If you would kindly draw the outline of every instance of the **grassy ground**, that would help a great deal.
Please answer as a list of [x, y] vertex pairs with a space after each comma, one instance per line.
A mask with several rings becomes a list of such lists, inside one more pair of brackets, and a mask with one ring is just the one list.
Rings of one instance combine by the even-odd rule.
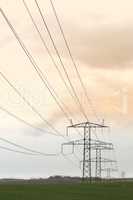
[[0, 185], [0, 200], [133, 200], [133, 183], [112, 183], [108, 184], [94, 184], [90, 185], [86, 184], [51, 184], [41, 185], [37, 184], [31, 185], [30, 184], [26, 185]]

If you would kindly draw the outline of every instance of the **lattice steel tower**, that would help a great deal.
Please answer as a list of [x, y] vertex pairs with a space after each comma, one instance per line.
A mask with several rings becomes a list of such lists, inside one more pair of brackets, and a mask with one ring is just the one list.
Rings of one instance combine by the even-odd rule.
[[[101, 178], [102, 169], [103, 171], [102, 163], [111, 162], [115, 162], [115, 161], [108, 159], [102, 157], [102, 151], [113, 150], [113, 144], [98, 140], [99, 139], [94, 140], [92, 137], [92, 131], [98, 129], [104, 129], [109, 127], [104, 125], [105, 124], [100, 124], [88, 122], [84, 122], [84, 123], [75, 124], [67, 127], [67, 135], [70, 128], [78, 129], [82, 129], [83, 133], [83, 138], [81, 139], [72, 141], [65, 143], [62, 144], [62, 150], [65, 145], [73, 146], [72, 147], [72, 152], [76, 151], [75, 150], [75, 146], [77, 145], [78, 147], [79, 145], [83, 147], [82, 157], [83, 157], [81, 161], [82, 167], [82, 176], [83, 180], [91, 182], [93, 177], [97, 178]], [[95, 163], [95, 176], [92, 176], [92, 163]], [[95, 156], [94, 158], [94, 153], [91, 152], [95, 152]]]

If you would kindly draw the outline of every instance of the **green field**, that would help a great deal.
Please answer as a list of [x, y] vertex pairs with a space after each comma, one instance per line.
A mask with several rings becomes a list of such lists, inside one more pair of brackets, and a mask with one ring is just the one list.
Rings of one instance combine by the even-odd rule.
[[42, 185], [36, 184], [21, 184], [15, 185], [17, 184], [10, 184], [0, 185], [0, 200], [90, 200], [133, 200], [133, 183], [112, 183], [108, 184], [91, 184], [93, 185], [85, 184], [46, 184]]

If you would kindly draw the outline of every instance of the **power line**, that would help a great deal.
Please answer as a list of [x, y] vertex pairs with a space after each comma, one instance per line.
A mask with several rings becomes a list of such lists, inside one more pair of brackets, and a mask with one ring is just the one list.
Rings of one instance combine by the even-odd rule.
[[[44, 75], [40, 69], [31, 55], [26, 48], [24, 44], [21, 40], [13, 27], [4, 13], [2, 9], [0, 10], [2, 14], [12, 31], [24, 52], [28, 58], [32, 65], [36, 71], [38, 75], [44, 84], [47, 88], [50, 93], [56, 102], [59, 107], [62, 111], [67, 119], [68, 121], [69, 119], [69, 117], [62, 107], [60, 105], [57, 99], [53, 94], [51, 91], [50, 87], [49, 89], [49, 84], [47, 79], [46, 78], [46, 77], [43, 78]], [[22, 95], [19, 91], [7, 78], [4, 74], [5, 73], [0, 72], [0, 74], [2, 77], [10, 86], [23, 100], [32, 110], [35, 113], [49, 126], [58, 134], [62, 136], [62, 135], [59, 131], [55, 129], [51, 123], [50, 123], [45, 119], [44, 118], [34, 106]]]
[[[31, 152], [33, 153], [29, 153], [15, 150], [4, 147], [1, 147], [0, 145], [0, 148], [10, 151], [18, 153], [27, 154], [25, 155], [30, 155], [35, 156], [33, 155], [37, 156], [38, 153], [40, 155], [45, 156], [57, 156], [61, 155], [67, 160], [77, 167], [70, 158], [66, 157], [67, 156], [60, 153], [61, 154], [51, 154], [41, 153], [43, 152], [33, 150], [28, 148], [21, 145], [19, 145], [4, 138], [0, 137], [0, 141], [1, 140], [17, 147]], [[43, 129], [40, 129], [33, 126], [22, 119], [17, 117], [17, 116], [11, 113], [5, 109], [1, 107], [0, 108], [1, 110], [5, 112], [9, 115], [24, 123], [29, 126], [38, 130], [38, 129], [42, 132], [44, 132]], [[37, 154], [33, 154], [34, 153], [35, 153]]]
[[2, 149], [13, 152], [27, 155], [35, 156], [37, 154], [34, 154], [30, 153], [17, 150], [14, 150], [14, 149], [2, 146], [0, 146], [0, 149]]
[[[33, 127], [31, 128], [36, 128], [38, 130], [42, 132], [44, 132], [43, 129], [38, 128], [30, 124], [17, 116], [10, 112], [4, 108], [0, 106], [0, 109], [5, 112], [9, 115], [24, 123], [27, 125]], [[6, 80], [11, 87], [19, 94], [21, 94], [17, 92], [19, 92], [12, 84], [4, 75], [1, 71], [0, 74], [4, 79], [5, 80]], [[60, 133], [58, 133], [58, 135], [56, 133], [56, 136], [61, 136], [62, 137], [65, 139], [65, 137]], [[49, 132], [47, 133], [51, 134], [53, 133]], [[16, 145], [19, 146], [21, 145]], [[53, 135], [55, 135], [54, 133]]]
[[[35, 154], [21, 151], [13, 149], [14, 148], [3, 147], [5, 146], [0, 146], [0, 150], [1, 149], [12, 152], [26, 155], [31, 156], [38, 156], [38, 154]], [[77, 167], [77, 165], [69, 158], [64, 155], [63, 154], [64, 159], [65, 159], [70, 162], [72, 162], [70, 163]], [[42, 153], [42, 155], [43, 155], [43, 154]], [[79, 167], [78, 166], [78, 168], [79, 168]]]
[[[31, 156], [38, 156], [38, 154], [35, 154], [21, 151], [13, 149], [14, 148], [3, 147], [5, 146], [0, 146], [0, 150], [1, 149], [12, 152], [26, 155]], [[77, 168], [77, 164], [76, 166], [74, 162], [73, 164], [73, 161], [69, 158], [64, 155], [63, 156], [64, 158], [70, 162], [71, 162], [71, 164], [75, 165]], [[43, 154], [42, 154], [40, 155], [47, 156]], [[49, 155], [48, 154], [48, 156], [49, 156]]]
[[[38, 156], [38, 154], [41, 156], [57, 156], [62, 155], [64, 158], [65, 159], [67, 160], [77, 167], [77, 165], [75, 165], [75, 164], [70, 158], [66, 157], [67, 156], [61, 153], [55, 154], [50, 154], [46, 153], [48, 154], [39, 151], [33, 150], [22, 145], [18, 144], [15, 143], [8, 140], [4, 138], [0, 137], [0, 140], [10, 144], [19, 148], [23, 149], [27, 151], [30, 151], [31, 153], [24, 152], [16, 150], [10, 149], [5, 147], [1, 147], [0, 145], [0, 148], [10, 151], [18, 153], [26, 154], [27, 155]], [[5, 112], [9, 115], [15, 118], [20, 121], [21, 121], [27, 125], [38, 130], [38, 129], [43, 132], [44, 132], [43, 129], [40, 129], [33, 126], [21, 119], [16, 116], [5, 109], [1, 107], [0, 108], [1, 110]]]
[[[29, 16], [39, 36], [43, 44], [43, 45], [45, 48], [48, 54], [57, 70], [60, 77], [69, 93], [71, 96], [71, 91], [69, 89], [69, 87], [68, 87], [66, 82], [62, 75], [62, 74], [59, 69], [55, 62], [53, 57], [48, 47], [47, 46], [46, 42], [45, 42], [43, 37], [33, 17], [31, 13], [25, 0], [22, 0], [25, 8], [26, 9]], [[71, 113], [66, 105], [61, 101], [61, 103], [69, 113], [70, 115]], [[54, 94], [56, 97], [56, 98], [60, 99], [59, 98], [56, 92], [53, 90]], [[79, 131], [76, 129], [76, 130], [78, 133], [80, 135]], [[70, 122], [69, 118], [68, 121]]]
[[[26, 48], [24, 44], [19, 37], [17, 33], [8, 19], [5, 14], [3, 10], [0, 7], [0, 11], [2, 15], [12, 31], [15, 37], [19, 43], [24, 52], [29, 59], [29, 60], [34, 68], [38, 75], [45, 85], [53, 97], [55, 100], [55, 98], [51, 92], [51, 89], [50, 91], [49, 87], [45, 81], [42, 75], [42, 73], [40, 69], [33, 58], [30, 54], [28, 50]], [[54, 131], [65, 139], [66, 139], [65, 136], [64, 136], [57, 130], [46, 120], [44, 119], [40, 113], [39, 114], [38, 111], [24, 98], [26, 97], [23, 97], [23, 101], [25, 99], [29, 105], [31, 105], [34, 111], [34, 112], [38, 113], [38, 115], [44, 122], [45, 120], [45, 124], [46, 122]], [[18, 90], [19, 93], [18, 94], [20, 93], [21, 94]]]
[[[0, 11], [2, 15], [6, 21], [13, 33], [15, 37], [19, 43], [21, 47], [31, 63], [36, 72], [48, 90], [49, 91], [51, 95], [54, 99], [64, 114], [68, 118], [67, 114], [65, 113], [63, 109], [60, 105], [56, 98], [53, 94], [50, 89], [47, 81], [45, 77], [42, 76], [42, 73], [40, 69], [33, 58], [29, 52], [26, 48], [24, 44], [19, 37], [15, 30], [6, 16], [3, 10], [1, 8]], [[22, 98], [41, 119], [57, 133], [60, 133], [53, 127], [54, 126], [50, 123], [45, 119], [43, 117], [32, 105], [26, 98], [22, 96], [20, 92], [14, 87], [13, 86], [11, 83], [10, 86], [14, 88], [14, 89], [18, 94]]]
[[89, 104], [91, 105], [92, 109], [93, 112], [97, 120], [99, 121], [99, 117], [98, 117], [96, 112], [94, 108], [93, 107], [92, 101], [91, 100], [88, 95], [86, 88], [80, 74], [77, 66], [72, 55], [70, 48], [65, 35], [63, 28], [61, 24], [56, 10], [52, 0], [49, 0], [50, 2], [55, 16], [60, 29], [62, 35], [66, 46], [70, 57], [76, 72], [79, 79], [81, 85], [83, 89], [85, 95]]
[[25, 124], [30, 127], [41, 132], [45, 133], [46, 134], [50, 134], [56, 136], [60, 136], [58, 135], [43, 129], [35, 126], [33, 125], [21, 118], [9, 111], [5, 108], [1, 106], [0, 105], [0, 110], [1, 110], [6, 113], [10, 116]]
[[38, 115], [41, 119], [42, 120], [46, 123], [57, 133], [59, 132], [50, 124], [52, 123], [50, 123], [46, 120], [44, 119], [42, 115], [38, 112], [34, 106], [22, 95], [19, 91], [6, 77], [1, 71], [0, 73], [1, 77], [5, 80], [14, 91], [21, 97], [24, 101], [32, 110], [33, 111]]
[[[45, 41], [44, 40], [44, 39], [35, 21], [25, 0], [22, 0], [25, 8], [26, 9], [29, 16], [38, 34], [43, 44], [43, 45], [45, 48], [48, 54], [52, 61], [52, 62], [56, 69], [59, 75], [59, 76], [64, 84], [64, 85], [68, 91], [71, 96], [72, 96], [71, 90], [69, 88], [61, 72], [54, 59]], [[67, 106], [65, 105], [64, 105], [63, 101], [62, 103], [64, 106], [65, 107]], [[68, 108], [67, 109], [68, 111]]]
[[35, 2], [41, 17], [45, 27], [47, 31], [52, 43], [57, 55], [62, 66], [65, 74], [69, 83], [70, 86], [76, 99], [76, 101], [79, 105], [80, 110], [87, 121], [88, 121], [88, 118], [80, 101], [78, 96], [72, 83], [70, 79], [67, 71], [64, 65], [58, 50], [52, 37], [51, 33], [45, 20], [43, 14], [37, 1], [38, 0], [34, 0]]
[[46, 156], [56, 156], [60, 154], [61, 153], [53, 154], [49, 153], [45, 153], [38, 151], [32, 149], [19, 144], [15, 143], [4, 138], [0, 137], [0, 140], [14, 146], [22, 149], [28, 151], [32, 153], [34, 153]]
[[[52, 155], [40, 152], [33, 150], [30, 149], [21, 145], [19, 145], [6, 139], [1, 137], [0, 140], [1, 140], [15, 146], [28, 151], [33, 152], [33, 153], [22, 152], [4, 147], [0, 147], [1, 148], [5, 149], [6, 150], [18, 153], [27, 154], [25, 155], [30, 155], [35, 156], [33, 155], [37, 156], [37, 153], [38, 154], [42, 156], [54, 156], [52, 153]], [[32, 125], [20, 118], [15, 115], [4, 108], [0, 106], [0, 110], [4, 111], [5, 112], [12, 117], [18, 120], [31, 127], [34, 129], [36, 129], [42, 132], [44, 132], [44, 130], [36, 127]], [[55, 156], [58, 155], [57, 156], [61, 154], [64, 158], [70, 162], [74, 165], [76, 166], [70, 158], [66, 157], [66, 155], [60, 153], [60, 154], [55, 154]], [[49, 132], [49, 134], [52, 134], [52, 133]], [[57, 136], [58, 136], [60, 135], [55, 135]], [[32, 154], [35, 153], [36, 153], [36, 154]], [[56, 134], [53, 134], [54, 135]]]

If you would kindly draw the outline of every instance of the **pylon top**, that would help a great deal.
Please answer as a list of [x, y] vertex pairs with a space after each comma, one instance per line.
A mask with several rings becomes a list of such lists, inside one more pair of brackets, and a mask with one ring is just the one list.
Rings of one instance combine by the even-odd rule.
[[76, 124], [74, 124], [67, 127], [70, 128], [88, 128], [86, 127], [95, 128], [108, 128], [110, 127], [103, 124], [96, 123], [87, 121], [88, 122], [84, 122]]

